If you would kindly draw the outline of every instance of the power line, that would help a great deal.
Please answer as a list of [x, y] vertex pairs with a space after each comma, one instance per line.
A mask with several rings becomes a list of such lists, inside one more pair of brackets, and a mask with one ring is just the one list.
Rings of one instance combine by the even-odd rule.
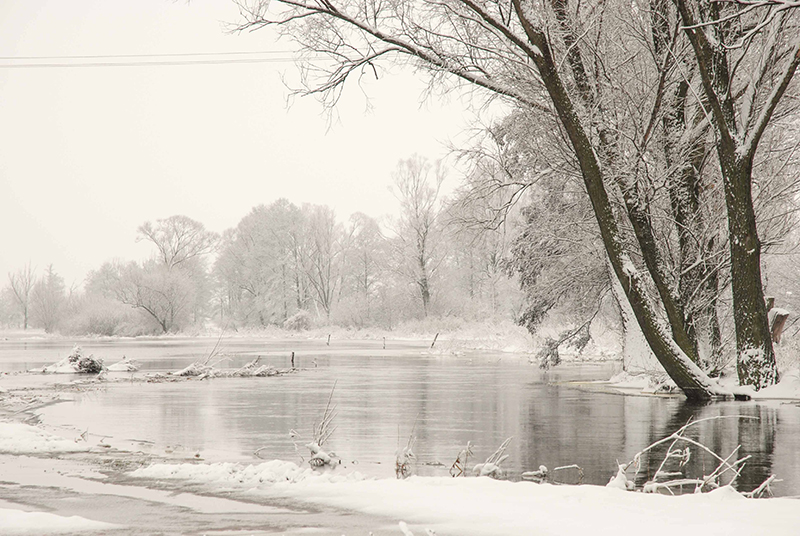
[[0, 60], [8, 61], [21, 60], [49, 60], [72, 59], [102, 59], [125, 58], [171, 57], [187, 57], [239, 55], [289, 54], [292, 51], [269, 50], [267, 51], [243, 51], [221, 52], [172, 53], [134, 54], [98, 55], [66, 55], [44, 56], [0, 56]]
[[128, 67], [151, 66], [176, 66], [199, 65], [240, 64], [270, 63], [291, 62], [296, 60], [290, 57], [282, 58], [270, 57], [272, 58], [230, 59], [226, 59], [186, 61], [182, 60], [166, 61], [114, 62], [63, 63], [30, 63], [0, 64], [0, 69], [33, 68], [73, 68], [102, 67]]

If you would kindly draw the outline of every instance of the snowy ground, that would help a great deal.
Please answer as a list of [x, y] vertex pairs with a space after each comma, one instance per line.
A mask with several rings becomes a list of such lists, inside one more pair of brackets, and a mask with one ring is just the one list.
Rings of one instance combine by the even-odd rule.
[[[734, 375], [728, 375], [720, 379], [720, 385], [749, 395], [753, 400], [800, 400], [800, 369], [792, 368], [782, 373], [779, 383], [756, 392], [752, 387], [739, 387]], [[621, 372], [614, 376], [607, 382], [597, 382], [600, 384], [624, 394], [642, 394], [647, 395], [658, 392], [660, 388], [665, 387], [669, 390], [674, 390], [674, 384], [663, 374], [630, 374], [626, 372]]]
[[[474, 536], [495, 535], [569, 535], [637, 533], [652, 535], [673, 535], [678, 532], [709, 535], [750, 534], [797, 535], [799, 501], [795, 499], [746, 499], [728, 486], [708, 494], [673, 497], [629, 492], [601, 486], [563, 486], [473, 478], [413, 477], [403, 481], [391, 479], [368, 479], [357, 473], [319, 472], [286, 461], [271, 461], [253, 465], [226, 463], [174, 463], [161, 461], [135, 469], [123, 463], [115, 479], [90, 468], [79, 469], [94, 453], [99, 459], [106, 454], [98, 444], [81, 445], [82, 463], [64, 461], [64, 457], [75, 456], [75, 439], [55, 436], [36, 426], [0, 421], [0, 450], [15, 455], [2, 457], [3, 488], [10, 486], [52, 488], [100, 496], [115, 496], [120, 500], [164, 503], [164, 509], [193, 508], [205, 516], [227, 517], [242, 522], [242, 528], [253, 528], [253, 521], [238, 516], [277, 504], [283, 505], [261, 513], [271, 520], [286, 518], [292, 532], [303, 532], [304, 519], [310, 520], [306, 528], [320, 534], [402, 534], [406, 533]], [[0, 534], [113, 533], [142, 534], [123, 514], [118, 517], [124, 523], [110, 523], [107, 509], [103, 518], [98, 509], [58, 513], [30, 511], [22, 504], [0, 501]], [[318, 517], [303, 518], [303, 512], [316, 512], [320, 508], [355, 512], [350, 517], [361, 521], [341, 527]], [[176, 527], [176, 533], [199, 534], [203, 531], [184, 531], [185, 527]], [[291, 512], [284, 507], [288, 504], [307, 509]], [[21, 454], [41, 455], [46, 452], [48, 457], [32, 458]]]
[[119, 528], [117, 525], [90, 520], [77, 516], [66, 517], [44, 512], [28, 512], [12, 508], [0, 508], [0, 533], [6, 535], [29, 534], [55, 534], [87, 532], [109, 531]]
[[638, 533], [653, 535], [671, 535], [682, 530], [690, 534], [727, 535], [736, 533], [781, 535], [797, 534], [797, 499], [758, 500], [745, 498], [731, 488], [725, 487], [707, 494], [675, 497], [628, 492], [600, 486], [557, 486], [549, 484], [499, 481], [486, 478], [429, 478], [413, 477], [407, 480], [367, 480], [356, 474], [337, 476], [330, 474], [314, 474], [291, 463], [274, 461], [254, 466], [240, 466], [228, 464], [196, 465], [159, 464], [134, 471], [132, 475], [153, 480], [179, 480], [202, 484], [219, 489], [240, 489], [254, 496], [280, 494], [300, 500], [329, 505], [404, 520], [412, 531], [434, 530], [437, 534], [472, 535], [568, 535]]

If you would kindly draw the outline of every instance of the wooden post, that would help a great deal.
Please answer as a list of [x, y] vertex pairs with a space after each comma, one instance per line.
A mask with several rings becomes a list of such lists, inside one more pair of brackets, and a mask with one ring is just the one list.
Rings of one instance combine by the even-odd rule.
[[328, 335], [328, 336], [326, 345], [329, 346], [330, 344], [331, 334]]
[[438, 338], [439, 333], [437, 332], [435, 336], [431, 345], [431, 349], [433, 349], [436, 342]]
[[291, 368], [294, 369], [295, 367], [295, 352], [292, 351], [291, 354]]

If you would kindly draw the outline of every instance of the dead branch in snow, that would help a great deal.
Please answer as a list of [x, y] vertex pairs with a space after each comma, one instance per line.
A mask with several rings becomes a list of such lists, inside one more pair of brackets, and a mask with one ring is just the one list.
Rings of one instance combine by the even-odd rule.
[[415, 430], [419, 414], [415, 420], [415, 421], [405, 447], [401, 450], [398, 445], [398, 449], [396, 459], [396, 475], [398, 479], [404, 479], [412, 475], [413, 470], [413, 466], [416, 460], [416, 456], [413, 451], [413, 447], [416, 440]]
[[780, 482], [781, 480], [776, 478], [776, 475], [772, 474], [757, 488], [750, 492], [743, 493], [744, 496], [750, 498], [761, 498], [766, 496], [770, 497], [774, 496], [770, 487], [771, 483], [776, 482]]
[[459, 453], [456, 459], [449, 470], [451, 477], [466, 476], [466, 469], [469, 457], [473, 455], [471, 442], [468, 441], [466, 446]]
[[484, 463], [476, 465], [473, 469], [473, 474], [477, 476], [488, 476], [496, 479], [500, 479], [504, 476], [504, 472], [500, 465], [509, 456], [504, 453], [513, 437], [508, 437], [498, 448]]
[[[646, 493], [655, 493], [664, 492], [674, 495], [676, 488], [680, 494], [687, 487], [691, 487], [694, 494], [709, 491], [722, 487], [720, 478], [727, 473], [732, 473], [727, 485], [733, 485], [739, 477], [746, 461], [752, 457], [749, 455], [736, 459], [741, 445], [737, 446], [728, 456], [724, 458], [703, 444], [686, 435], [686, 430], [702, 422], [729, 418], [758, 420], [757, 417], [738, 415], [732, 416], [717, 416], [691, 421], [671, 434], [657, 441], [634, 455], [633, 459], [626, 464], [619, 464], [618, 474], [611, 478], [608, 486], [631, 490], [636, 490], [635, 479], [641, 468], [641, 462], [643, 455], [660, 445], [669, 442], [665, 455], [651, 479], [644, 483], [640, 490]], [[717, 460], [717, 466], [710, 474], [697, 477], [686, 477], [683, 470], [691, 458], [692, 447], [711, 456]], [[751, 492], [743, 493], [745, 497], [759, 497], [771, 492], [769, 485], [776, 480], [773, 474], [760, 486]], [[628, 480], [625, 472], [632, 466], [635, 468], [634, 479]], [[669, 471], [666, 467], [669, 462], [678, 462], [677, 471]]]
[[304, 446], [309, 449], [311, 456], [308, 463], [313, 467], [321, 467], [333, 465], [336, 455], [332, 452], [327, 452], [322, 448], [325, 443], [330, 437], [336, 428], [332, 423], [337, 414], [335, 405], [332, 405], [332, 399], [336, 385], [335, 381], [321, 419], [319, 423], [314, 429], [313, 436], [313, 440]]

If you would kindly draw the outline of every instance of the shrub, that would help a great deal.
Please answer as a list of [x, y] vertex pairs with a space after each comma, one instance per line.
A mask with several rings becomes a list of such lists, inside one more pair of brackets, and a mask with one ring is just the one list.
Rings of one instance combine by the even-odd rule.
[[286, 320], [283, 325], [284, 329], [295, 331], [305, 331], [311, 329], [311, 317], [310, 313], [304, 310], [300, 310]]

